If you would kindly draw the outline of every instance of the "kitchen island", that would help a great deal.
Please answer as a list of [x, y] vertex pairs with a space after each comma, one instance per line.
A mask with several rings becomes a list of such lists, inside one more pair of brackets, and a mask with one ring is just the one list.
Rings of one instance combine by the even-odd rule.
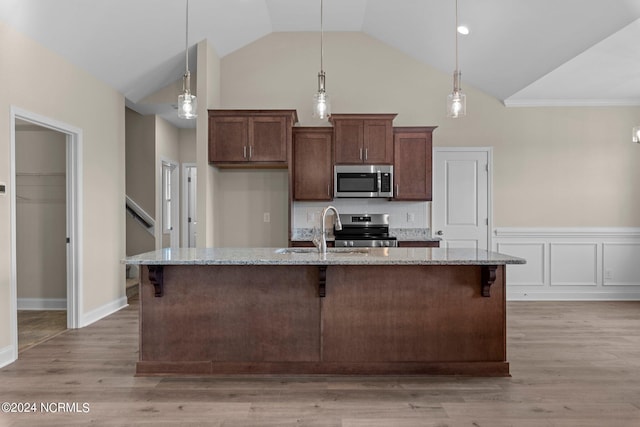
[[320, 255], [315, 248], [213, 248], [209, 249], [166, 249], [127, 258], [125, 263], [141, 265], [140, 314], [140, 353], [136, 369], [137, 375], [279, 374], [427, 374], [509, 376], [509, 367], [506, 357], [506, 332], [505, 265], [525, 263], [523, 259], [484, 250], [428, 248], [339, 248]]

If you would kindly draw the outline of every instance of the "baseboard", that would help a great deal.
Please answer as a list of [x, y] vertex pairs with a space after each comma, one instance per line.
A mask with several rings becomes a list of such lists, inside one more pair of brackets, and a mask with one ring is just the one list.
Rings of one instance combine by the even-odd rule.
[[120, 298], [95, 309], [85, 314], [80, 317], [79, 327], [85, 327], [90, 325], [128, 306], [127, 299], [125, 296]]
[[625, 292], [621, 293], [605, 292], [536, 292], [508, 289], [507, 292], [507, 300], [510, 301], [640, 301], [640, 292]]
[[11, 345], [5, 347], [0, 349], [0, 368], [2, 368], [16, 361], [16, 355], [15, 348]]
[[17, 310], [67, 310], [67, 302], [66, 298], [17, 298]]
[[640, 257], [640, 227], [579, 227], [563, 228], [533, 227], [531, 228], [498, 228], [494, 230], [493, 250], [526, 259], [527, 265], [507, 265], [507, 299], [515, 301], [554, 300], [598, 301], [625, 300], [640, 300], [640, 265], [637, 261]]

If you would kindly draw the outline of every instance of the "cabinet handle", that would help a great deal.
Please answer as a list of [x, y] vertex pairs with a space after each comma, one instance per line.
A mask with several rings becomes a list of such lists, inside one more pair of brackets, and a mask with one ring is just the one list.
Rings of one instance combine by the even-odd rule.
[[396, 189], [395, 196], [399, 196], [399, 184], [396, 184]]
[[253, 158], [252, 157], [252, 146], [249, 146], [249, 159]]
[[365, 159], [363, 160], [368, 160], [368, 148], [365, 148]]
[[247, 157], [247, 149], [246, 145], [244, 146], [243, 147], [243, 158], [246, 159]]
[[330, 186], [330, 184], [328, 184], [327, 187], [327, 193], [328, 197], [331, 197]]
[[359, 150], [359, 159], [362, 160], [363, 158], [363, 150], [361, 147]]

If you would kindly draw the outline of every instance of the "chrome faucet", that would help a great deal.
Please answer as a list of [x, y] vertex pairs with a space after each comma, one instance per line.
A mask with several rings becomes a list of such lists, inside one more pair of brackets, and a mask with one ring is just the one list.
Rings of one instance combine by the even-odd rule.
[[322, 211], [321, 218], [321, 233], [319, 247], [319, 252], [325, 255], [327, 251], [326, 232], [326, 227], [325, 222], [326, 216], [329, 210], [333, 210], [335, 218], [334, 221], [335, 227], [334, 225], [335, 230], [341, 230], [342, 226], [337, 209], [333, 206], [329, 205]]

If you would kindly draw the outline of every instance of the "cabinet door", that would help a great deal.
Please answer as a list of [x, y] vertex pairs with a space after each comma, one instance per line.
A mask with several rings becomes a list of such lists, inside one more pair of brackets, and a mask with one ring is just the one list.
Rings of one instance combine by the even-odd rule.
[[385, 120], [364, 120], [363, 128], [364, 138], [364, 145], [363, 162], [367, 164], [389, 164], [393, 163], [393, 139], [392, 122]]
[[405, 131], [395, 129], [394, 134], [394, 200], [419, 200], [428, 201], [432, 199], [432, 130], [409, 130]]
[[326, 201], [332, 199], [332, 128], [319, 128], [304, 129], [296, 128], [293, 137], [293, 200], [319, 200]]
[[248, 160], [248, 119], [245, 117], [209, 117], [209, 144], [210, 162], [242, 162]]
[[287, 162], [287, 119], [281, 116], [271, 117], [266, 116], [264, 117], [253, 117], [249, 119], [249, 160], [257, 162]]
[[356, 119], [354, 120], [336, 120], [334, 124], [336, 147], [335, 151], [336, 163], [362, 163], [363, 159], [363, 149], [364, 131], [363, 120]]

